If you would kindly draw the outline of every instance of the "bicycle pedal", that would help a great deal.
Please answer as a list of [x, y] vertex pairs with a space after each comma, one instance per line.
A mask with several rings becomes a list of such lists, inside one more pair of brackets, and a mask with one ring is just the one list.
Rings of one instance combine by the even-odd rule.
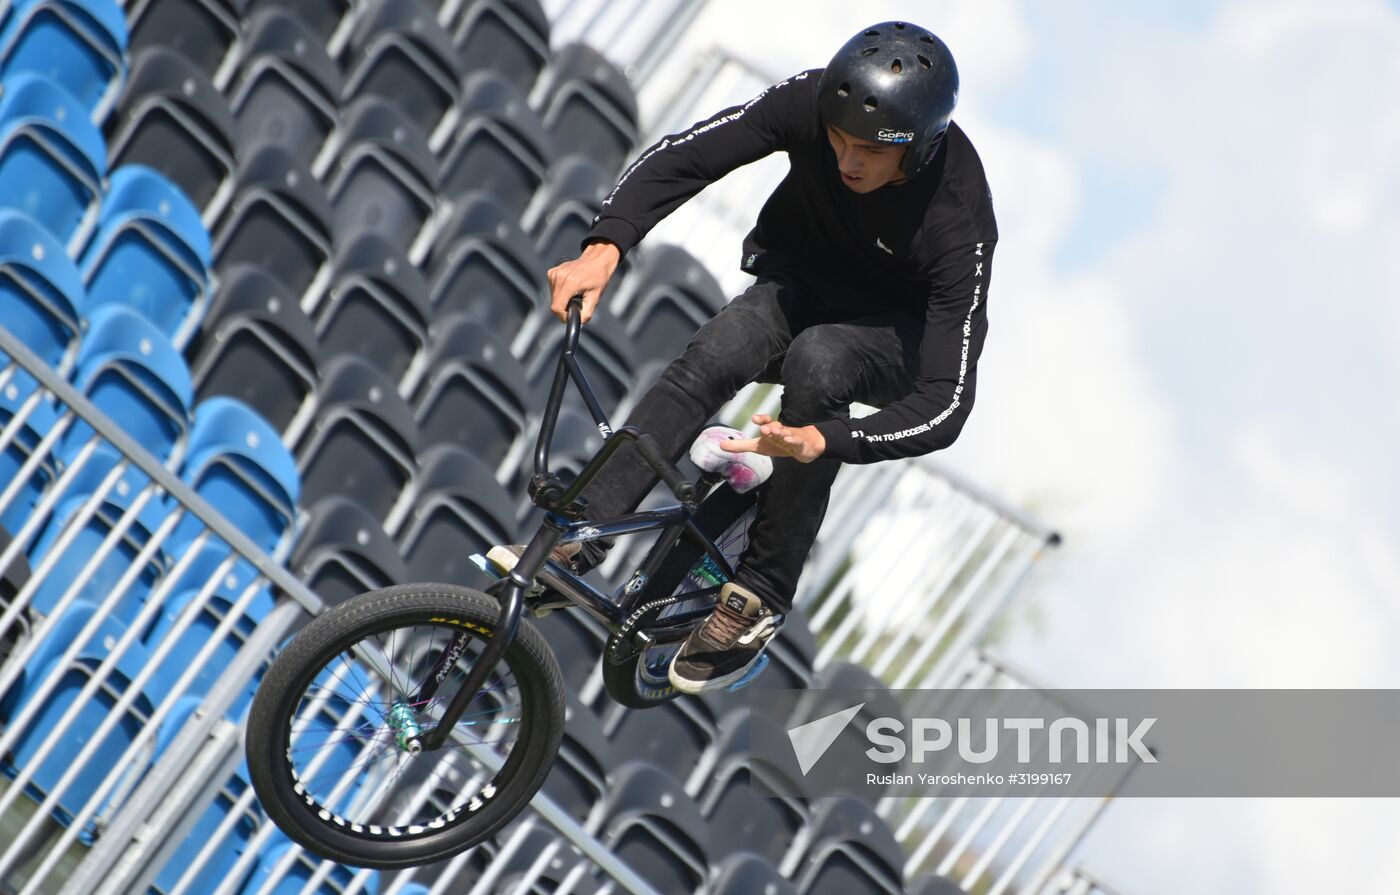
[[768, 655], [765, 653], [760, 655], [758, 659], [750, 670], [742, 677], [725, 688], [727, 692], [732, 692], [741, 689], [757, 678], [767, 666], [769, 659]]

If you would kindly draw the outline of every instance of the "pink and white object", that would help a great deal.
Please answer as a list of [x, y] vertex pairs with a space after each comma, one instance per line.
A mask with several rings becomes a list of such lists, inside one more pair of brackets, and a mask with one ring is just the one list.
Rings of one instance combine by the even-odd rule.
[[702, 471], [720, 473], [735, 492], [744, 493], [758, 486], [768, 479], [772, 471], [772, 458], [752, 452], [735, 453], [724, 450], [719, 443], [729, 439], [744, 439], [748, 437], [742, 431], [726, 426], [712, 426], [702, 431], [693, 444], [689, 453], [691, 461]]

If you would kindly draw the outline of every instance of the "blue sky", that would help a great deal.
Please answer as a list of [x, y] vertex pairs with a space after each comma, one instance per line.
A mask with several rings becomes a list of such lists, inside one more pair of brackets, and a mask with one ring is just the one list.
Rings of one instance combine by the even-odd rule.
[[[1066, 687], [1393, 687], [1400, 678], [1400, 463], [1400, 165], [1400, 52], [1400, 3], [1389, 0], [1214, 2], [824, 2], [712, 0], [694, 35], [780, 75], [819, 65], [850, 34], [875, 21], [908, 17], [937, 31], [957, 56], [963, 86], [957, 118], [980, 151], [995, 196], [1001, 237], [987, 306], [990, 324], [973, 418], [942, 460], [1062, 530], [1066, 545], [1039, 565], [1018, 598], [1016, 633], [999, 648], [1044, 685]], [[1400, 892], [1400, 804], [1378, 800], [1139, 800], [1116, 804], [1084, 844], [1083, 858], [1133, 895], [1203, 892]]]

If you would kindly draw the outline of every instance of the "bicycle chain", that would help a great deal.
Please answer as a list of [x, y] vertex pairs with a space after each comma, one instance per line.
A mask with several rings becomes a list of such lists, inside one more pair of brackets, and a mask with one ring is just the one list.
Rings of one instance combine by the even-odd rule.
[[[688, 593], [660, 598], [646, 603], [641, 606], [619, 626], [617, 630], [609, 640], [607, 658], [613, 664], [621, 664], [641, 651], [632, 646], [631, 641], [633, 630], [645, 614], [652, 610], [693, 597], [695, 595]], [[619, 651], [625, 643], [630, 652], [623, 654]]]

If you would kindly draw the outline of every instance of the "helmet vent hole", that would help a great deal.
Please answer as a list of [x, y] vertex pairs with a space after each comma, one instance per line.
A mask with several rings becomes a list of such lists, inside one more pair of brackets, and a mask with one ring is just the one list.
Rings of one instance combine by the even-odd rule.
[[903, 68], [902, 64], [902, 60], [896, 58], [891, 65], [891, 70], [897, 74], [902, 73]]
[[864, 49], [861, 55], [867, 57], [871, 56], [879, 52], [879, 47], [875, 46], [871, 46]]
[[879, 36], [879, 31], [873, 29], [865, 32], [865, 36]]
[[875, 96], [866, 96], [864, 103], [864, 107], [866, 111], [874, 111], [878, 106], [878, 102]]
[[850, 85], [847, 83], [843, 83], [838, 88], [836, 92], [839, 97], [847, 97], [850, 93]]
[[906, 27], [905, 23], [899, 22], [895, 22], [894, 27], [898, 30], [902, 30]]
[[931, 68], [931, 60], [923, 55], [918, 55], [917, 58], [920, 64], [926, 69]]
[[926, 35], [919, 38], [923, 42], [931, 45], [934, 44], [934, 40], [932, 36]]

